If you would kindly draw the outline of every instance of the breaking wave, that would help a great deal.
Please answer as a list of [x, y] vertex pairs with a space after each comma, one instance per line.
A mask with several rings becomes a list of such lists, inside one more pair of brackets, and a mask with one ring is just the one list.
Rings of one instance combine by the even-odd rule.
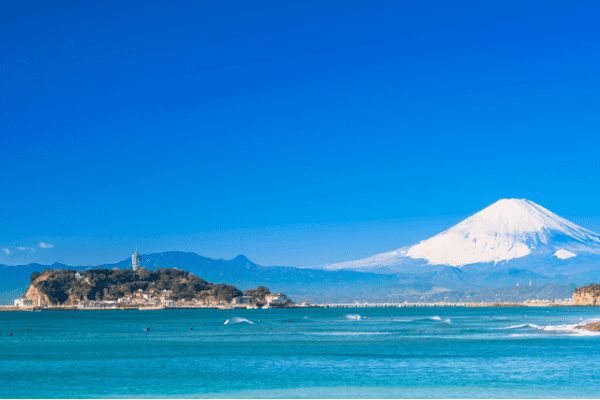
[[527, 327], [538, 329], [540, 328], [539, 326], [532, 324], [526, 323], [528, 324], [523, 324], [510, 326], [506, 327], [492, 328], [494, 329], [498, 329], [502, 330], [509, 329], [515, 329]]
[[516, 338], [520, 337], [523, 338], [537, 338], [543, 336], [540, 334], [511, 334], [507, 337]]
[[234, 317], [234, 318], [226, 320], [223, 324], [225, 325], [229, 325], [241, 323], [246, 323], [253, 324], [253, 322], [248, 320], [244, 318], [236, 317]]
[[[600, 321], [600, 320], [596, 318], [579, 322], [574, 324], [552, 325], [540, 326], [533, 324], [529, 323], [517, 325], [510, 326], [506, 327], [494, 328], [492, 329], [511, 329], [530, 328], [539, 331], [559, 333], [582, 336], [596, 336], [600, 335], [600, 332], [594, 332], [584, 329], [577, 329], [577, 326], [581, 326], [592, 322], [596, 322]], [[512, 335], [508, 335], [512, 337], [517, 337]]]
[[423, 321], [439, 321], [445, 323], [451, 323], [451, 320], [449, 319], [442, 320], [442, 318], [438, 316], [431, 316], [433, 317], [417, 318], [419, 319], [409, 320], [406, 321], [416, 321], [414, 322]]
[[361, 316], [357, 314], [348, 314], [344, 316], [346, 317], [345, 318], [349, 320], [355, 320], [359, 321], [361, 320]]

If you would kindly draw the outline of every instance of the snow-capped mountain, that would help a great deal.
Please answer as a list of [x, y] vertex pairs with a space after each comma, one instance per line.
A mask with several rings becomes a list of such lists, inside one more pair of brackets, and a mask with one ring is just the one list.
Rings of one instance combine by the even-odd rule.
[[[581, 263], [581, 259], [599, 259], [596, 269], [600, 269], [600, 235], [579, 226], [526, 199], [502, 199], [451, 228], [431, 238], [411, 246], [359, 260], [334, 264], [324, 267], [329, 270], [339, 270], [343, 269], [391, 273], [404, 271], [429, 270], [436, 266], [451, 266], [461, 268], [472, 265], [501, 265], [518, 261], [529, 263], [530, 269], [547, 269], [575, 262]], [[564, 271], [553, 271], [560, 274]]]

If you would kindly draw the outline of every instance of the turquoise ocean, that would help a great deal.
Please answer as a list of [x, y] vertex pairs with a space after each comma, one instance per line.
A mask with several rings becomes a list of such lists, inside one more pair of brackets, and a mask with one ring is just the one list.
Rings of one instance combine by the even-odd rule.
[[600, 320], [600, 308], [477, 308], [441, 307], [437, 308], [400, 308], [225, 310], [77, 311], [0, 312], [0, 398], [125, 398], [129, 397], [370, 398], [477, 398], [600, 397], [600, 335], [574, 329], [575, 325]]

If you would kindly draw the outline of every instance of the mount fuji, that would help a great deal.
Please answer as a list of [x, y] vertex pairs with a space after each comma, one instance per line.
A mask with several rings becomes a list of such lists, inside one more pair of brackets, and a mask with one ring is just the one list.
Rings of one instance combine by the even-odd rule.
[[526, 199], [502, 199], [449, 229], [420, 243], [355, 261], [343, 262], [322, 267], [328, 270], [348, 270], [394, 274], [403, 273], [422, 273], [438, 271], [449, 266], [472, 272], [491, 271], [510, 268], [526, 269], [549, 276], [563, 275], [567, 276], [600, 269], [600, 235], [577, 225]]
[[[319, 269], [257, 265], [241, 255], [231, 260], [212, 259], [195, 254], [175, 251], [142, 255], [141, 262], [145, 268], [180, 268], [208, 281], [235, 285], [242, 290], [264, 285], [274, 291], [282, 291], [296, 300], [306, 299], [315, 302], [346, 302], [361, 301], [384, 302], [468, 302], [523, 301], [527, 299], [563, 299], [572, 297], [576, 285], [600, 282], [600, 235], [578, 226], [530, 201], [522, 199], [508, 199], [499, 201], [444, 232], [417, 244], [360, 260], [335, 264]], [[31, 264], [27, 265], [0, 265], [0, 304], [21, 296], [29, 285], [31, 273], [49, 268], [84, 270], [89, 266], [48, 265]], [[128, 268], [130, 261], [129, 257], [117, 263], [98, 266], [102, 268]]]

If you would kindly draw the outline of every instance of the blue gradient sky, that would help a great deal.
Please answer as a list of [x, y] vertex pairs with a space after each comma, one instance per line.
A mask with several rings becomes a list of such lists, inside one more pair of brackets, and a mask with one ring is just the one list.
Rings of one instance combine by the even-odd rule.
[[[59, 263], [91, 265], [122, 260], [137, 248], [143, 253], [178, 250], [227, 259], [242, 253], [259, 264], [307, 266], [350, 260], [392, 250], [432, 236], [503, 197], [527, 198], [586, 228], [600, 232], [600, 73], [600, 2], [508, 1], [485, 2], [401, 1], [255, 1], [63, 1], [54, 3], [19, 0], [0, 4], [0, 248], [0, 264]], [[39, 248], [39, 242], [53, 244], [52, 248]]]

